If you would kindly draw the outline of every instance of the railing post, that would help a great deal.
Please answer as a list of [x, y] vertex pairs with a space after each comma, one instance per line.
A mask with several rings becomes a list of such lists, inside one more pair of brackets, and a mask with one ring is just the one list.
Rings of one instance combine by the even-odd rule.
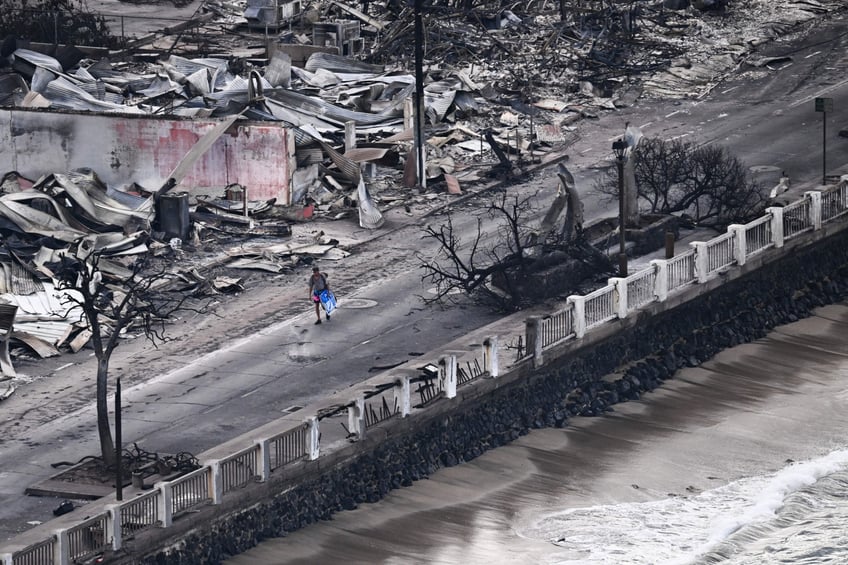
[[544, 344], [542, 328], [543, 319], [540, 317], [534, 317], [534, 331], [536, 338], [534, 342], [533, 359], [534, 367], [541, 367], [544, 363], [543, 348]]
[[537, 368], [536, 357], [536, 345], [542, 338], [539, 332], [538, 316], [532, 316], [524, 320], [524, 345], [526, 348], [527, 355], [533, 355], [533, 366]]
[[777, 248], [782, 248], [784, 244], [784, 234], [783, 207], [770, 207], [765, 210], [771, 215], [771, 227], [772, 241], [776, 249]]
[[455, 355], [449, 355], [441, 358], [438, 363], [440, 370], [440, 378], [442, 381], [442, 390], [443, 394], [446, 398], [451, 399], [456, 397], [457, 383], [457, 360]]
[[573, 319], [575, 336], [578, 340], [585, 335], [587, 327], [585, 312], [585, 297], [580, 295], [572, 295], [567, 297], [567, 303], [573, 304]]
[[271, 472], [270, 449], [270, 439], [264, 439], [254, 440], [258, 448], [257, 459], [258, 457], [257, 466], [259, 473], [259, 478], [262, 483], [269, 479]]
[[654, 292], [657, 301], [661, 302], [665, 301], [668, 295], [668, 260], [651, 260], [650, 263], [655, 269]]
[[210, 470], [208, 489], [210, 493], [213, 506], [221, 503], [223, 496], [223, 475], [221, 471], [220, 460], [212, 460], [206, 463]]
[[400, 377], [400, 386], [395, 388], [395, 398], [401, 410], [401, 417], [407, 417], [411, 412], [411, 393], [410, 378], [407, 374]]
[[160, 522], [163, 528], [167, 528], [171, 526], [173, 521], [173, 488], [170, 482], [163, 481], [155, 484], [154, 487], [160, 491], [160, 497], [159, 514], [157, 518]]
[[803, 194], [810, 199], [810, 206], [809, 210], [810, 218], [810, 222], [813, 227], [813, 229], [817, 231], [821, 229], [822, 225], [822, 195], [820, 191], [808, 191]]
[[733, 233], [734, 243], [734, 257], [738, 265], [741, 266], [745, 264], [747, 256], [747, 246], [746, 229], [744, 225], [734, 224], [730, 224], [727, 229], [729, 233]]
[[55, 531], [56, 539], [55, 552], [54, 556], [56, 565], [70, 565], [70, 554], [69, 541], [67, 529], [63, 529]]
[[3, 553], [5, 554], [0, 554], [0, 563], [2, 563], [2, 565], [13, 565], [13, 557], [11, 553]]
[[698, 283], [702, 284], [707, 282], [709, 269], [708, 252], [708, 246], [706, 242], [693, 242], [689, 244], [695, 249], [694, 265], [695, 267], [695, 273]]
[[356, 436], [354, 440], [362, 439], [365, 430], [364, 419], [364, 397], [361, 395], [354, 400], [352, 405], [348, 407], [348, 428], [349, 432], [352, 436]]
[[483, 341], [482, 349], [483, 351], [483, 365], [484, 371], [488, 373], [491, 377], [495, 378], [499, 376], [498, 353], [498, 340], [497, 336], [491, 336]]
[[112, 537], [112, 549], [116, 551], [122, 548], [121, 504], [113, 504], [107, 506], [108, 517], [107, 521], [108, 533], [110, 533]]
[[613, 277], [608, 279], [608, 284], [614, 286], [616, 300], [615, 307], [617, 316], [619, 319], [623, 319], [627, 317], [628, 310], [627, 297], [627, 282], [626, 278]]
[[307, 444], [307, 456], [308, 460], [313, 461], [319, 458], [320, 445], [319, 420], [314, 416], [307, 419], [305, 422], [307, 426], [306, 440]]

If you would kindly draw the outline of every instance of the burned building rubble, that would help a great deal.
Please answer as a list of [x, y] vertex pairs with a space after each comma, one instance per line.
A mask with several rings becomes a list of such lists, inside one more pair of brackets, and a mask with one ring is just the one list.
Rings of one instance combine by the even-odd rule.
[[[45, 266], [59, 253], [77, 253], [81, 245], [103, 254], [106, 272], [117, 279], [134, 254], [176, 253], [181, 246], [231, 234], [277, 237], [277, 241], [228, 251], [232, 266], [278, 272], [296, 263], [298, 254], [345, 253], [330, 242], [285, 243], [290, 224], [316, 215], [357, 220], [364, 229], [380, 229], [384, 210], [425, 198], [422, 192], [456, 194], [491, 177], [520, 177], [525, 167], [549, 153], [563, 152], [577, 138], [579, 122], [633, 103], [640, 97], [695, 98], [705, 95], [730, 71], [745, 63], [758, 65], [751, 55], [758, 44], [788, 32], [795, 24], [844, 7], [839, 0], [756, 0], [751, 2], [653, 1], [607, 2], [580, 0], [557, 2], [434, 1], [422, 3], [423, 36], [416, 38], [412, 4], [390, 0], [366, 2], [314, 1], [228, 3], [211, 0], [198, 7], [195, 17], [179, 26], [127, 40], [117, 50], [35, 43], [25, 38], [6, 38], [0, 63], [0, 228], [3, 238], [0, 301], [18, 306], [13, 330], [49, 355], [57, 347], [81, 347], [79, 316], [68, 310]], [[414, 171], [415, 44], [423, 44], [423, 117], [426, 148], [425, 179], [418, 179]], [[211, 288], [238, 289], [238, 281], [220, 281]], [[182, 273], [174, 278], [197, 281], [197, 276]], [[163, 215], [164, 202], [175, 212]]]

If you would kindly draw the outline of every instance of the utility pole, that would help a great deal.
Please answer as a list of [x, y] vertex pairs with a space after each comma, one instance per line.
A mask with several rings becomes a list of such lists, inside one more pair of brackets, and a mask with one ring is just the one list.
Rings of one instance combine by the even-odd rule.
[[618, 224], [619, 236], [619, 277], [626, 277], [628, 273], [628, 266], [626, 250], [626, 212], [624, 180], [624, 166], [626, 157], [625, 152], [627, 148], [627, 144], [623, 139], [619, 139], [613, 142], [612, 148], [614, 153], [618, 171], [619, 220]]
[[119, 377], [116, 382], [115, 399], [115, 439], [116, 461], [116, 501], [123, 501], [122, 493], [123, 479], [122, 474], [122, 436], [121, 413], [121, 382]]
[[414, 0], [415, 70], [415, 78], [414, 145], [416, 160], [416, 184], [419, 189], [426, 189], [426, 154], [423, 129], [425, 117], [424, 110], [423, 66], [423, 24], [421, 11], [423, 0]]
[[823, 133], [822, 156], [822, 185], [826, 185], [826, 119], [827, 113], [832, 111], [833, 107], [833, 98], [815, 98], [815, 111], [823, 113]]

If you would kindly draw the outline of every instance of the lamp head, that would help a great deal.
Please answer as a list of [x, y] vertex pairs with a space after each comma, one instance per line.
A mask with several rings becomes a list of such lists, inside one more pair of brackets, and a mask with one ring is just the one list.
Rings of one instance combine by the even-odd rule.
[[623, 160], [625, 152], [627, 148], [627, 144], [622, 137], [613, 142], [612, 147], [613, 152], [617, 160]]

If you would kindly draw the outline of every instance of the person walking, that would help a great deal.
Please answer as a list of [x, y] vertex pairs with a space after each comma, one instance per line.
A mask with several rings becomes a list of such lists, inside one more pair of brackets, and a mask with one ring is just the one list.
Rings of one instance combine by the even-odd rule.
[[[330, 291], [326, 273], [321, 273], [318, 266], [314, 266], [312, 274], [309, 279], [309, 295], [310, 299], [314, 304], [315, 312], [317, 319], [315, 323], [317, 325], [322, 323], [320, 314], [321, 308], [321, 301], [320, 296], [322, 291], [326, 290]], [[326, 318], [329, 322], [331, 314], [327, 313]]]

